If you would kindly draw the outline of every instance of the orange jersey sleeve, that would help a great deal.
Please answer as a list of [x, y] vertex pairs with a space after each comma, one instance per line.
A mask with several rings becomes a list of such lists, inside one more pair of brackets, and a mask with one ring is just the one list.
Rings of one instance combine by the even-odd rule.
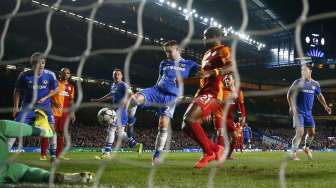
[[228, 47], [224, 47], [220, 49], [219, 52], [219, 56], [221, 60], [224, 65], [230, 65], [231, 63], [231, 49]]
[[237, 99], [238, 104], [240, 111], [242, 114], [242, 116], [246, 117], [247, 116], [245, 107], [244, 102], [244, 96], [242, 91], [240, 89], [239, 95]]

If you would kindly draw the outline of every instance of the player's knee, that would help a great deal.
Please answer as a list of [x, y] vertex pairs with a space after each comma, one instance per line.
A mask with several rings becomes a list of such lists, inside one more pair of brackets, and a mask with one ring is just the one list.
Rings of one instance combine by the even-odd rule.
[[168, 128], [170, 122], [170, 118], [166, 116], [162, 116], [161, 118], [160, 116], [159, 123], [159, 127], [166, 128]]
[[130, 107], [133, 107], [143, 104], [144, 100], [144, 96], [142, 94], [138, 94], [138, 93], [134, 95], [133, 95], [130, 102]]
[[301, 138], [303, 137], [303, 133], [301, 132], [297, 132], [296, 135], [296, 137]]
[[315, 132], [308, 132], [308, 136], [310, 137], [314, 137], [315, 136]]

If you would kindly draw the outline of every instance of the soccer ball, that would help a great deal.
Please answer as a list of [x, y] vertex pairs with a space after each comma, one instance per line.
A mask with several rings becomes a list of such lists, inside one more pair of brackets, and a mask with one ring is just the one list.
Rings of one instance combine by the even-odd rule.
[[107, 108], [103, 108], [101, 109], [100, 109], [97, 115], [98, 122], [102, 125], [107, 126], [115, 124], [117, 116], [116, 112], [114, 110]]

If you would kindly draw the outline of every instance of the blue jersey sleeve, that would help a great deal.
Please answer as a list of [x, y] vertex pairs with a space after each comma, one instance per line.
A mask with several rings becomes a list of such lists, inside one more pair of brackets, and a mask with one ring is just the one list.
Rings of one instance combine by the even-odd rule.
[[320, 83], [319, 85], [318, 81], [315, 88], [315, 95], [320, 95], [321, 93]]
[[189, 73], [189, 77], [195, 76], [198, 71], [200, 67], [201, 66], [196, 63], [197, 62], [191, 61], [192, 65], [191, 63], [191, 68]]
[[21, 72], [15, 83], [15, 89], [19, 91], [24, 90], [24, 84], [25, 86], [24, 81], [24, 74], [25, 73]]
[[58, 85], [58, 82], [54, 73], [50, 73], [49, 88], [50, 90], [54, 90], [57, 89]]
[[160, 64], [159, 69], [159, 76], [160, 78], [163, 74], [164, 61], [163, 60]]

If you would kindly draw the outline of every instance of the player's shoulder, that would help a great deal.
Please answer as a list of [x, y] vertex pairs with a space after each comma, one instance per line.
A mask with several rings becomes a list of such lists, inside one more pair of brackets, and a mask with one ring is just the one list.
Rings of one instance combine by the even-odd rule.
[[160, 65], [164, 65], [165, 64], [173, 62], [172, 61], [168, 59], [163, 59], [160, 63]]
[[188, 65], [197, 65], [197, 63], [195, 61], [186, 59], [183, 59], [181, 62]]
[[219, 45], [221, 46], [218, 46], [214, 49], [217, 51], [221, 54], [226, 53], [230, 53], [231, 52], [231, 48], [227, 46], [223, 45]]
[[43, 72], [43, 74], [54, 77], [55, 78], [56, 78], [56, 74], [54, 72], [47, 69], [44, 69]]
[[20, 72], [19, 76], [23, 76], [27, 75], [34, 74], [33, 70], [31, 69], [27, 69], [29, 70], [25, 70], [21, 72]]
[[118, 86], [121, 87], [126, 87], [127, 89], [128, 85], [126, 82], [122, 81], [119, 83], [118, 82]]
[[294, 79], [293, 84], [297, 84], [301, 82], [302, 81], [304, 80], [301, 78], [295, 80]]
[[319, 82], [313, 79], [311, 81], [313, 85], [319, 86], [320, 85]]

